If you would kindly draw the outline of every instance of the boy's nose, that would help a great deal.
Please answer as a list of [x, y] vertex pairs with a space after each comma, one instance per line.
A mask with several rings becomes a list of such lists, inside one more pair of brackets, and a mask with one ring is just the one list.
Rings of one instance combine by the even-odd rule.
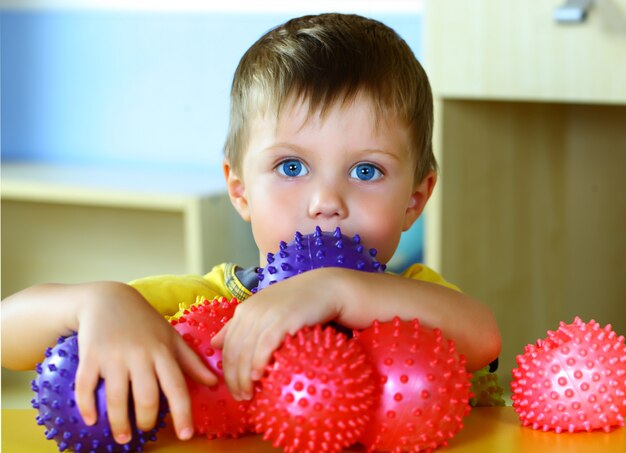
[[316, 219], [321, 219], [330, 218], [341, 219], [346, 217], [348, 213], [348, 209], [343, 195], [341, 189], [330, 184], [324, 183], [318, 186], [310, 195], [309, 202], [309, 217]]

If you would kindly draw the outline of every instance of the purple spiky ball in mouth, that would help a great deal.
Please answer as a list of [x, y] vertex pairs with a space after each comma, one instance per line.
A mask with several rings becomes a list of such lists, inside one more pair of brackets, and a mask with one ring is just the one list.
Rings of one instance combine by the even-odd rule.
[[267, 265], [258, 271], [259, 285], [258, 283], [257, 292], [273, 284], [310, 270], [328, 267], [337, 267], [369, 272], [383, 272], [386, 266], [375, 259], [377, 252], [374, 248], [367, 249], [361, 242], [361, 237], [357, 234], [351, 237], [342, 233], [338, 226], [333, 232], [322, 231], [318, 225], [313, 233], [303, 235], [300, 231], [295, 233], [294, 240], [288, 243], [281, 241], [277, 253], [269, 253], [267, 257]]

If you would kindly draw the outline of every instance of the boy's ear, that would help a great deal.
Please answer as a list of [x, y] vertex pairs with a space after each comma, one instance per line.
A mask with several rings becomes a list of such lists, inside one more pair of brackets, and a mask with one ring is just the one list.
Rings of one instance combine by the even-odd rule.
[[437, 179], [437, 175], [435, 171], [430, 171], [426, 176], [415, 188], [409, 200], [409, 203], [405, 215], [403, 227], [403, 231], [407, 231], [420, 216], [435, 187]]
[[246, 222], [250, 221], [249, 207], [247, 198], [245, 192], [245, 187], [243, 181], [233, 170], [229, 162], [224, 158], [223, 165], [223, 172], [226, 180], [227, 188], [231, 202], [234, 207], [243, 219]]

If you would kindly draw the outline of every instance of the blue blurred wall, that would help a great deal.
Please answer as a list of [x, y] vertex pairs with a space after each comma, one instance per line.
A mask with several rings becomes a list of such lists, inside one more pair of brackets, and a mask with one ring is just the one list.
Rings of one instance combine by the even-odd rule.
[[[251, 44], [267, 30], [290, 18], [294, 14], [236, 14], [205, 12], [147, 12], [84, 10], [2, 10], [0, 14], [1, 52], [1, 149], [3, 161], [24, 160], [57, 163], [100, 164], [147, 166], [213, 167], [221, 165], [222, 149], [228, 122], [228, 97], [232, 75], [240, 57]], [[420, 14], [392, 13], [371, 16], [394, 28], [409, 44], [421, 60], [422, 19]], [[414, 255], [422, 234], [418, 232], [412, 242], [409, 255]]]
[[[232, 14], [199, 12], [174, 13], [79, 11], [5, 11], [1, 13], [2, 53], [2, 159], [30, 159], [54, 162], [91, 162], [140, 163], [187, 165], [219, 165], [228, 119], [228, 96], [232, 75], [239, 59], [248, 47], [268, 29], [288, 19], [289, 15]], [[407, 15], [384, 16], [376, 17], [392, 26], [420, 53], [420, 17]]]

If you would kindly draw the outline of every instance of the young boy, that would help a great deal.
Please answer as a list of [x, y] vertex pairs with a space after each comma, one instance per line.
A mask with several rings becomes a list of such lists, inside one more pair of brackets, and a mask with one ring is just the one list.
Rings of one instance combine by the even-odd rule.
[[[384, 24], [357, 16], [329, 14], [294, 19], [267, 33], [247, 51], [236, 70], [232, 89], [230, 127], [225, 149], [224, 172], [231, 201], [244, 220], [250, 222], [263, 266], [268, 252], [274, 252], [281, 240], [290, 241], [295, 231], [312, 232], [315, 226], [331, 231], [338, 227], [347, 235], [360, 234], [366, 246], [378, 249], [378, 261], [386, 262], [393, 256], [401, 235], [418, 219], [436, 183], [436, 165], [431, 146], [433, 115], [432, 97], [426, 74], [405, 42]], [[18, 369], [31, 369], [57, 337], [77, 330], [80, 344], [80, 362], [76, 383], [77, 403], [87, 424], [95, 422], [93, 392], [99, 378], [105, 379], [110, 423], [116, 440], [122, 444], [131, 438], [127, 410], [128, 394], [132, 390], [138, 427], [149, 430], [156, 420], [159, 386], [168, 399], [176, 431], [181, 439], [188, 439], [194, 432], [183, 373], [209, 386], [217, 380], [163, 318], [178, 311], [179, 304], [191, 305], [197, 297], [234, 296], [245, 301], [237, 309], [234, 317], [212, 341], [223, 350], [224, 377], [235, 399], [251, 399], [253, 384], [284, 337], [306, 325], [333, 321], [349, 328], [367, 328], [374, 320], [387, 321], [396, 316], [406, 320], [417, 318], [425, 325], [440, 328], [445, 336], [454, 340], [470, 371], [481, 369], [498, 357], [501, 339], [494, 317], [485, 305], [463, 294], [425, 266], [416, 263], [400, 276], [389, 273], [373, 274], [337, 268], [310, 271], [274, 285], [254, 295], [256, 271], [222, 263], [205, 276], [164, 276], [141, 279], [130, 283], [101, 282], [79, 285], [42, 285], [28, 288], [6, 299], [2, 306], [2, 365]]]

